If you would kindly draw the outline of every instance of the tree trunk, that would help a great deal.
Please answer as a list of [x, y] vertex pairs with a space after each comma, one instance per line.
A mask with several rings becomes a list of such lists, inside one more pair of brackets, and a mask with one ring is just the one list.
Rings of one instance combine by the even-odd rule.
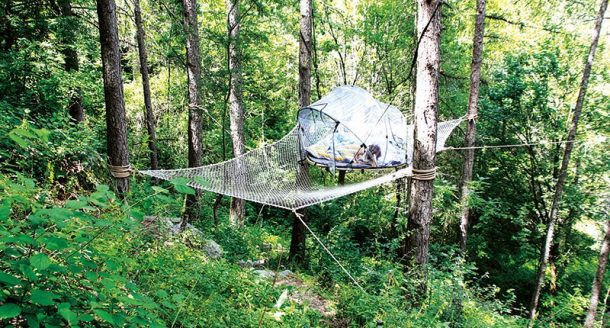
[[[225, 0], [227, 15], [228, 47], [227, 46], [228, 65], [230, 77], [229, 90], [230, 125], [231, 135], [233, 146], [233, 153], [235, 157], [242, 155], [245, 151], [244, 128], [244, 112], [242, 94], [241, 51], [239, 41], [240, 24], [239, 9], [239, 0]], [[245, 217], [245, 201], [238, 198], [232, 198], [230, 210], [230, 219], [233, 224], [239, 226], [243, 225]]]
[[[473, 147], [475, 143], [476, 131], [476, 118], [478, 114], [478, 100], [480, 81], [480, 72], [481, 68], [485, 20], [486, 0], [477, 0], [477, 12], [473, 42], [472, 60], [471, 65], [470, 92], [468, 106], [468, 123], [465, 141], [465, 147]], [[461, 183], [462, 190], [461, 197], [462, 210], [460, 224], [460, 246], [463, 254], [466, 253], [469, 219], [469, 208], [468, 204], [469, 194], [469, 184], [472, 182], [474, 161], [474, 149], [467, 149], [465, 153], [462, 182]]]
[[[74, 26], [75, 24], [76, 16], [72, 9], [71, 0], [60, 0], [58, 3], [61, 17], [63, 18], [62, 31], [62, 45], [63, 43], [62, 53], [64, 57], [65, 65], [65, 70], [68, 72], [75, 72], [79, 71], [79, 67], [78, 54], [76, 50], [76, 35]], [[78, 123], [84, 121], [84, 111], [82, 103], [82, 93], [80, 87], [75, 87], [70, 93], [69, 116], [70, 114], [71, 119]]]
[[[107, 150], [109, 158], [109, 165], [116, 167], [127, 167], [129, 164], [129, 159], [127, 129], [120, 61], [119, 41], [117, 24], [116, 7], [114, 0], [97, 0], [97, 10], [99, 25], [101, 52], [101, 56], [103, 67], [104, 96], [106, 108], [106, 120]], [[116, 184], [119, 195], [125, 195], [129, 188], [129, 175], [115, 175]]]
[[607, 220], [606, 225], [606, 231], [604, 239], [602, 243], [601, 248], [596, 274], [593, 281], [590, 302], [586, 318], [584, 325], [585, 328], [592, 328], [595, 322], [595, 317], [597, 310], [601, 289], [603, 285], [603, 280], [608, 261], [608, 257], [610, 250], [610, 220]]
[[[298, 102], [299, 108], [309, 105], [311, 96], [311, 78], [312, 34], [312, 0], [300, 0], [300, 26], [299, 49], [299, 69]], [[293, 221], [291, 243], [290, 247], [289, 258], [296, 263], [301, 265], [304, 260], [306, 248], [306, 231], [304, 225], [295, 217]], [[308, 168], [305, 162], [299, 169], [297, 173], [297, 178], [308, 175]], [[306, 209], [301, 209], [299, 213], [304, 221], [308, 220]]]
[[[406, 117], [413, 117], [415, 110], [415, 98], [417, 79], [416, 74], [412, 74], [413, 69], [416, 69], [417, 64], [415, 60], [407, 73], [410, 85], [409, 86], [409, 115]], [[408, 177], [404, 179], [404, 195], [405, 193], [404, 209], [402, 209], [406, 215], [407, 223], [409, 222], [409, 213], [411, 198], [411, 193], [412, 179]], [[413, 20], [414, 21], [412, 32], [413, 48], [416, 52], [419, 37], [418, 36], [418, 23], [417, 8], [418, 4], [415, 0], [412, 4], [414, 6], [413, 10], [415, 13]], [[407, 262], [407, 254], [409, 251], [408, 238], [405, 238], [398, 250], [397, 253], [399, 260], [403, 262]], [[412, 165], [413, 153], [406, 153], [406, 160], [408, 165]], [[398, 231], [398, 227], [394, 228], [399, 232]], [[398, 224], [397, 220], [394, 221]]]
[[158, 157], [156, 141], [155, 120], [152, 108], [148, 66], [147, 52], [145, 42], [145, 35], [143, 27], [140, 6], [140, 0], [134, 0], [134, 12], [137, 31], [137, 40], [140, 65], [140, 70], [142, 79], [145, 111], [145, 119], [148, 136], [148, 144], [150, 160], [150, 165], [151, 169], [156, 170], [158, 167]]
[[[188, 167], [200, 167], [203, 154], [203, 148], [202, 113], [200, 91], [201, 72], [200, 61], [199, 40], [197, 14], [197, 0], [183, 0], [184, 12], [184, 27], [186, 34], [186, 39], [188, 95]], [[200, 192], [198, 191], [196, 195], [188, 195], [186, 201], [185, 216], [183, 222], [183, 227], [186, 223], [191, 222], [199, 217], [199, 204]]]
[[[407, 179], [403, 178], [396, 180], [395, 186], [395, 193], [396, 201], [392, 220], [390, 230], [390, 238], [396, 238], [398, 235], [398, 229], [397, 231], [398, 223], [398, 219], [400, 214], [405, 212], [405, 208], [402, 203], [403, 199], [403, 195], [405, 190]], [[399, 247], [398, 253], [400, 257], [401, 254], [401, 249]]]
[[310, 8], [311, 8], [311, 47], [311, 62], [313, 66], [315, 82], [317, 99], [321, 99], [321, 87], [319, 69], [319, 60], [317, 48], [317, 42], [315, 30], [314, 19], [313, 2]]
[[610, 309], [608, 306], [608, 300], [610, 296], [610, 287], [606, 289], [606, 294], [604, 298], [603, 308], [601, 322], [601, 327], [608, 327], [610, 326], [608, 321], [610, 318]]
[[551, 246], [553, 243], [555, 225], [558, 214], [560, 202], [567, 174], [568, 166], [577, 130], [578, 124], [586, 93], [590, 74], [600, 34], [603, 17], [607, 7], [608, 0], [602, 0], [599, 12], [596, 21], [593, 39], [590, 47], [588, 56], [585, 64], [579, 92], [573, 115], [572, 122], [565, 147], [563, 158], [556, 185], [550, 213], [545, 242], [538, 270], [536, 284], [532, 297], [529, 317], [531, 326], [536, 317], [536, 310], [538, 305], [540, 294], [545, 278], [546, 267], [548, 262]]
[[[439, 92], [438, 83], [440, 56], [440, 20], [439, 1], [418, 0], [418, 11], [417, 26], [421, 41], [417, 55], [416, 88], [414, 114], [414, 143], [413, 166], [414, 171], [434, 169], [435, 165], [438, 99]], [[411, 186], [411, 196], [409, 210], [409, 219], [407, 224], [406, 259], [408, 264], [415, 262], [423, 272], [428, 260], [430, 225], [432, 218], [433, 180], [421, 180], [415, 173]], [[420, 287], [421, 292], [426, 289], [425, 278]]]
[[338, 173], [338, 180], [337, 180], [339, 185], [344, 185], [345, 183], [346, 170], [339, 170]]
[[[568, 213], [564, 220], [559, 220], [558, 234], [562, 238], [557, 242], [556, 253], [558, 258], [565, 252], [573, 231], [573, 226], [576, 221], [580, 217], [581, 211], [579, 204], [572, 204], [569, 208]], [[579, 183], [581, 160], [579, 159], [575, 162], [574, 178], [572, 185], [576, 190], [576, 192], [580, 192]], [[563, 261], [563, 263], [559, 262], [556, 266], [556, 276], [557, 281], [561, 281], [567, 265], [566, 261]], [[551, 261], [553, 258], [553, 247], [550, 258]]]

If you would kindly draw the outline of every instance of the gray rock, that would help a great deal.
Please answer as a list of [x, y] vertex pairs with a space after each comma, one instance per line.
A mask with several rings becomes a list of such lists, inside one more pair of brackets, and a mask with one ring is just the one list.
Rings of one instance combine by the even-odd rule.
[[[259, 270], [254, 270], [253, 272], [258, 275], [262, 278], [272, 278], [275, 276], [275, 272], [271, 270], [261, 269]], [[295, 274], [291, 271], [289, 270], [285, 270], [278, 273], [278, 277], [283, 278], [290, 277], [288, 276], [292, 276]]]
[[278, 275], [283, 278], [294, 275], [294, 273], [290, 270], [285, 270], [280, 272], [279, 271]]
[[243, 261], [245, 260], [240, 260], [238, 263], [239, 266], [246, 268], [259, 268], [264, 266], [266, 262], [266, 260], [264, 259], [259, 259], [261, 260], [257, 260], [253, 261], [251, 260]]
[[262, 278], [271, 278], [275, 276], [275, 274], [273, 271], [269, 270], [254, 270], [253, 272], [258, 275]]
[[202, 248], [202, 249], [210, 259], [218, 259], [222, 257], [223, 253], [222, 247], [214, 241], [209, 239], [204, 241], [205, 242]]
[[181, 218], [167, 218], [151, 216], [145, 216], [143, 224], [144, 226], [159, 237], [171, 237], [180, 236], [180, 240], [189, 246], [203, 251], [209, 259], [215, 260], [221, 258], [223, 254], [222, 248], [219, 244], [212, 240], [206, 239], [204, 233], [190, 224], [187, 224], [184, 229], [181, 229]]

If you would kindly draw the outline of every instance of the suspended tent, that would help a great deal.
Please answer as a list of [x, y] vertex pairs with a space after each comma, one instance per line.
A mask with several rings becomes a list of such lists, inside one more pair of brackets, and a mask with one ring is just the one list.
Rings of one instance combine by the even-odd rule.
[[[191, 187], [289, 210], [295, 210], [340, 197], [412, 175], [412, 170], [409, 166], [413, 147], [413, 125], [407, 125], [405, 117], [396, 107], [379, 102], [363, 89], [351, 86], [342, 86], [335, 89], [318, 101], [298, 111], [298, 124], [285, 136], [276, 142], [253, 150], [225, 162], [193, 168], [170, 170], [148, 170], [141, 173], [162, 179], [169, 180], [180, 177], [186, 178]], [[305, 162], [335, 170], [364, 169], [379, 172], [366, 175], [366, 179], [343, 185], [323, 185], [313, 180], [304, 168]], [[441, 152], [448, 137], [462, 119], [438, 123], [436, 150]]]
[[351, 169], [393, 168], [407, 165], [407, 151], [408, 129], [406, 118], [398, 108], [378, 101], [363, 89], [353, 86], [343, 86], [335, 89], [318, 101], [298, 111], [299, 137], [302, 159], [312, 164], [327, 167], [332, 171], [336, 169], [342, 170]]

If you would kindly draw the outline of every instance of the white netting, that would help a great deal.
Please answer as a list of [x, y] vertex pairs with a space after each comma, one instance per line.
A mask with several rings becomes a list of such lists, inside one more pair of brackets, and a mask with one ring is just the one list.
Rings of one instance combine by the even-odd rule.
[[[147, 175], [166, 180], [170, 180], [180, 177], [187, 178], [191, 187], [276, 207], [292, 210], [306, 207], [343, 196], [412, 175], [411, 167], [380, 170], [370, 170], [377, 172], [365, 175], [368, 179], [340, 185], [326, 185], [314, 178], [303, 169], [302, 150], [299, 144], [299, 127], [298, 125], [285, 136], [275, 143], [253, 150], [233, 159], [220, 163], [194, 168], [167, 170], [149, 170], [140, 172]], [[437, 151], [442, 150], [447, 139], [453, 130], [463, 119], [458, 119], [439, 123], [437, 133]], [[408, 153], [412, 152], [413, 129], [410, 125], [402, 129], [407, 131], [406, 148]], [[384, 122], [377, 118], [371, 118], [373, 126], [377, 121]], [[309, 167], [309, 171], [321, 169]]]

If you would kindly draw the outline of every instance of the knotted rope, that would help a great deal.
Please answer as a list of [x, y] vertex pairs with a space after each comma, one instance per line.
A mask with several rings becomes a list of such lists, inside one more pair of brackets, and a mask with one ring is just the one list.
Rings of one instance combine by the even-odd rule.
[[427, 181], [434, 180], [436, 177], [436, 167], [434, 167], [430, 169], [417, 169], [413, 168], [412, 170], [412, 174], [413, 174], [411, 178], [414, 180]]
[[129, 177], [132, 171], [133, 171], [130, 165], [117, 165], [119, 166], [111, 165], [109, 163], [108, 167], [111, 175], [115, 178], [125, 178]]

